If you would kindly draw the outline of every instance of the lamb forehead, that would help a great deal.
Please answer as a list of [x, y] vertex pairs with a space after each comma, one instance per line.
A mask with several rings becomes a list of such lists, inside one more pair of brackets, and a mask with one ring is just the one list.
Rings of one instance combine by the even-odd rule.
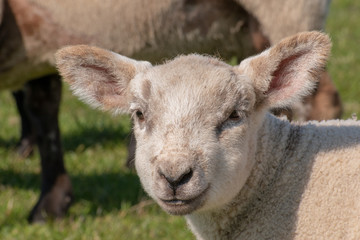
[[186, 106], [190, 109], [206, 108], [206, 106], [214, 106], [217, 102], [227, 108], [226, 103], [233, 104], [237, 95], [244, 94], [249, 90], [249, 85], [245, 78], [240, 78], [234, 72], [232, 67], [214, 58], [198, 55], [179, 56], [173, 60], [161, 65], [156, 66], [136, 79], [133, 89], [133, 93], [137, 99], [141, 99], [155, 106], [166, 105], [168, 109], [178, 109]]

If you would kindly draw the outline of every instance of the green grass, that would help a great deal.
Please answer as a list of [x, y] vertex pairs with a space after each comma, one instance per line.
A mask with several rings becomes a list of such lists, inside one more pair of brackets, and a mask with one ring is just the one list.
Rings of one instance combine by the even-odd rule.
[[329, 63], [329, 67], [330, 73], [336, 85], [340, 92], [344, 105], [345, 111], [344, 118], [348, 118], [352, 113], [356, 113], [360, 114], [360, 63], [360, 14], [360, 2], [352, 0], [333, 0], [327, 21], [326, 30], [330, 35], [333, 41], [332, 56]]
[[[168, 216], [152, 201], [148, 198], [141, 188], [139, 181], [135, 173], [124, 167], [126, 156], [126, 147], [130, 125], [127, 117], [114, 117], [89, 108], [74, 98], [64, 85], [63, 101], [61, 108], [60, 121], [67, 168], [72, 179], [76, 200], [65, 219], [38, 225], [29, 225], [26, 221], [27, 214], [37, 199], [39, 193], [40, 177], [40, 166], [38, 154], [26, 159], [20, 159], [15, 152], [15, 146], [18, 136], [19, 118], [9, 92], [0, 92], [0, 239], [127, 239], [193, 239], [192, 235], [187, 228], [183, 217]], [[360, 2], [352, 0], [333, 0], [326, 29], [331, 36], [333, 41], [332, 57], [329, 63], [329, 70], [342, 97], [346, 111], [344, 118], [349, 117], [352, 112], [360, 113], [360, 40]]]

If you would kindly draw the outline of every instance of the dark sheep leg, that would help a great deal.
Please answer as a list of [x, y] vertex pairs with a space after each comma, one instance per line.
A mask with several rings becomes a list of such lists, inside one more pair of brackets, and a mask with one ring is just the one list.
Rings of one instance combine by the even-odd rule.
[[24, 107], [25, 102], [24, 99], [25, 95], [23, 90], [19, 90], [12, 93], [16, 103], [17, 109], [19, 113], [21, 121], [21, 134], [20, 139], [17, 145], [17, 151], [20, 156], [24, 158], [25, 158], [32, 154], [34, 147], [36, 143], [36, 135], [32, 127], [28, 114], [25, 110], [25, 105]]
[[35, 206], [32, 210], [28, 219], [31, 222], [35, 222], [44, 221], [47, 217], [54, 218], [60, 218], [64, 216], [70, 205], [73, 200], [71, 183], [65, 169], [63, 158], [63, 154], [60, 137], [60, 133], [58, 123], [58, 116], [61, 97], [61, 78], [57, 75], [52, 75], [28, 82], [25, 86], [24, 93], [25, 109], [27, 112], [33, 128], [36, 133], [36, 141], [40, 152], [42, 172], [41, 175], [41, 194], [39, 199]]

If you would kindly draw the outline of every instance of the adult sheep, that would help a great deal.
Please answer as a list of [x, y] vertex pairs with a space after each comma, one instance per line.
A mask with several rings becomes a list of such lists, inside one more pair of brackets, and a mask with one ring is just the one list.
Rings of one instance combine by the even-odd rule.
[[[75, 44], [89, 44], [106, 48], [130, 57], [141, 58], [154, 62], [183, 53], [197, 52], [213, 54], [218, 52], [224, 59], [234, 55], [241, 59], [267, 46], [277, 41], [273, 34], [285, 36], [295, 30], [299, 31], [323, 28], [329, 0], [299, 1], [285, 1], [279, 5], [279, 1], [253, 1], [250, 5], [246, 1], [216, 0], [209, 1], [205, 0], [157, 1], [150, 4], [144, 0], [102, 1], [73, 0], [0, 0], [0, 89], [8, 89], [19, 90], [15, 94], [23, 126], [20, 149], [24, 155], [31, 151], [33, 143], [38, 143], [41, 158], [42, 174], [42, 183], [41, 194], [29, 217], [29, 221], [42, 221], [46, 215], [57, 217], [63, 216], [72, 201], [71, 182], [65, 170], [57, 118], [61, 92], [61, 82], [54, 66], [54, 52], [64, 45]], [[329, 118], [338, 117], [341, 110], [336, 90], [325, 73], [320, 85], [311, 105], [320, 118]], [[280, 21], [292, 27], [281, 31], [278, 16], [287, 21]], [[288, 9], [291, 4], [296, 6], [290, 17]], [[268, 14], [263, 15], [263, 7], [268, 8]], [[318, 96], [327, 98], [319, 103]], [[276, 13], [276, 18], [271, 19], [272, 13]], [[261, 4], [257, 6], [251, 5], [256, 2]], [[303, 118], [315, 117], [311, 115]]]
[[260, 54], [246, 59], [237, 66], [232, 67], [217, 59], [198, 55], [180, 56], [159, 66], [153, 66], [148, 62], [137, 61], [106, 50], [83, 45], [64, 48], [57, 53], [57, 64], [61, 74], [70, 85], [73, 93], [92, 106], [117, 113], [130, 113], [134, 121], [134, 131], [138, 142], [135, 165], [144, 189], [166, 211], [172, 214], [185, 216], [190, 227], [198, 239], [360, 239], [360, 121], [350, 120], [333, 120], [320, 122], [294, 123], [279, 119], [268, 113], [269, 108], [288, 106], [310, 92], [324, 67], [332, 45], [326, 34], [315, 32], [305, 32], [286, 39]]

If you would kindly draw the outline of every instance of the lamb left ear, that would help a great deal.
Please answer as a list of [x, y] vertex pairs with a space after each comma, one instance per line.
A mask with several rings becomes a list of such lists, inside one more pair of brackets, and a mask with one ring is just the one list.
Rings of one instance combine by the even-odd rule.
[[151, 63], [144, 61], [137, 61], [107, 50], [91, 46], [83, 45], [69, 46], [61, 49], [55, 55], [57, 67], [64, 80], [70, 84], [71, 89], [76, 96], [93, 107], [111, 111], [116, 113], [123, 112], [128, 112], [129, 108], [129, 83], [138, 74], [145, 71], [151, 67]]
[[331, 41], [327, 35], [319, 32], [304, 32], [283, 40], [276, 45], [256, 56], [246, 59], [240, 63], [237, 70], [242, 74], [248, 76], [252, 81], [256, 94], [256, 101], [257, 107], [278, 108], [287, 107], [310, 93], [314, 88], [314, 86], [325, 67], [327, 58], [329, 57], [331, 46]]

